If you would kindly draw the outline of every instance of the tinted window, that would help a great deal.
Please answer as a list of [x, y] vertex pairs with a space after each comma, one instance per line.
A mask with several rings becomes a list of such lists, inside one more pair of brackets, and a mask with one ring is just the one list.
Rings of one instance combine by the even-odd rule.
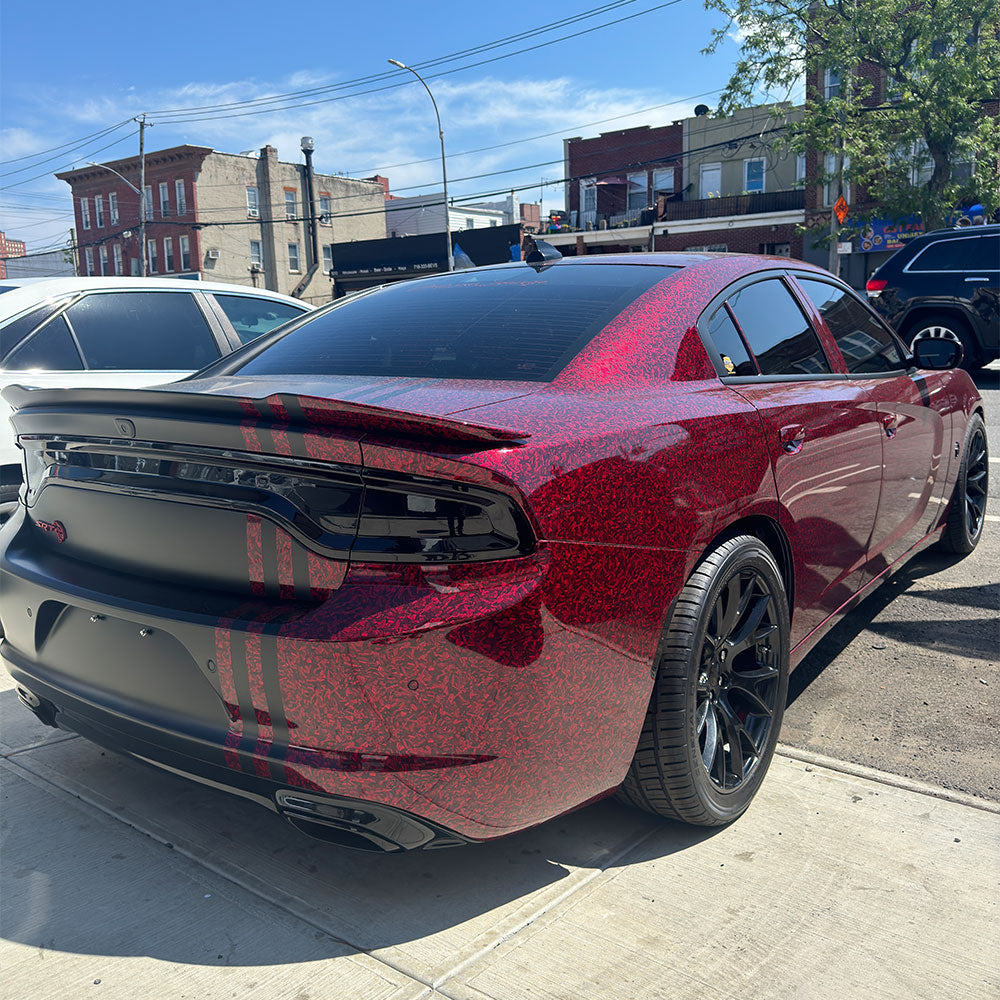
[[288, 304], [242, 295], [225, 295], [214, 292], [214, 297], [227, 316], [242, 344], [246, 344], [282, 324], [301, 315], [304, 310]]
[[26, 341], [6, 359], [4, 367], [8, 370], [22, 370], [37, 369], [53, 371], [81, 370], [83, 366], [78, 352], [69, 332], [64, 318], [60, 316], [53, 320]]
[[87, 295], [66, 311], [90, 369], [145, 370], [197, 370], [220, 356], [205, 318], [190, 294], [179, 292], [117, 292]]
[[725, 373], [732, 375], [757, 375], [757, 368], [751, 359], [726, 307], [722, 305], [713, 315], [708, 322], [707, 329], [713, 344], [720, 355]]
[[6, 292], [11, 291], [19, 286], [0, 286], [0, 295]]
[[492, 270], [460, 272], [450, 275], [399, 283], [325, 311], [286, 334], [238, 370], [247, 374], [322, 374], [550, 381], [584, 345], [635, 298], [671, 273], [670, 267], [640, 265], [555, 265], [538, 272], [525, 265]]
[[944, 240], [932, 243], [916, 256], [908, 269], [912, 271], [963, 271], [977, 269], [1000, 270], [1000, 236], [973, 236]]
[[4, 357], [31, 332], [65, 303], [66, 299], [62, 299], [47, 303], [16, 319], [9, 323], [0, 330], [0, 358]]
[[763, 374], [816, 374], [827, 373], [831, 370], [815, 332], [788, 290], [780, 280], [772, 279], [750, 285], [735, 293], [728, 302]]
[[850, 372], [860, 374], [895, 371], [904, 367], [903, 356], [891, 335], [870, 313], [869, 309], [844, 290], [826, 283], [799, 277], [799, 281], [822, 315], [839, 347]]

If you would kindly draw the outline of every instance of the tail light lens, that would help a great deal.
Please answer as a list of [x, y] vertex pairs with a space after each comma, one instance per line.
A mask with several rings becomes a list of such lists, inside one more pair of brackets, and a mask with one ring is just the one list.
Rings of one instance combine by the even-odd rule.
[[886, 287], [888, 283], [886, 279], [882, 279], [871, 277], [866, 284], [866, 292], [869, 297], [877, 297]]

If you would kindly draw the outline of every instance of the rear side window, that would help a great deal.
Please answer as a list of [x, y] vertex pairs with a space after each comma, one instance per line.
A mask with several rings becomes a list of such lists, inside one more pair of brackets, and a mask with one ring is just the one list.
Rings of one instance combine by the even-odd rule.
[[66, 298], [47, 303], [12, 321], [0, 329], [0, 359], [5, 358], [7, 354], [44, 321], [65, 304]]
[[56, 371], [74, 371], [83, 369], [82, 361], [68, 329], [65, 319], [60, 315], [46, 325], [34, 335], [27, 339], [7, 358], [4, 366], [6, 370], [17, 371], [33, 370]]
[[914, 272], [988, 270], [997, 271], [1000, 267], [1000, 235], [984, 235], [949, 239], [932, 243], [916, 256], [907, 269]]
[[318, 374], [549, 381], [617, 314], [652, 286], [669, 276], [674, 269], [662, 266], [601, 264], [581, 266], [556, 264], [538, 271], [525, 265], [482, 271], [471, 271], [395, 284], [322, 312], [274, 342], [238, 370], [246, 374]]
[[86, 296], [67, 310], [67, 315], [80, 343], [88, 368], [102, 370], [178, 371], [199, 369], [219, 357], [219, 350], [203, 315], [191, 295], [183, 292], [115, 292]]
[[250, 296], [213, 293], [215, 299], [231, 323], [242, 344], [246, 344], [294, 318], [301, 316], [304, 310], [288, 304]]
[[798, 281], [820, 312], [843, 355], [849, 371], [854, 374], [874, 374], [901, 370], [904, 366], [903, 356], [892, 336], [865, 306], [844, 290], [824, 282], [799, 277]]
[[708, 322], [707, 329], [713, 344], [720, 355], [725, 372], [730, 375], [758, 375], [757, 367], [750, 358], [745, 346], [730, 316], [727, 308], [724, 304], [713, 315]]
[[830, 373], [831, 369], [818, 339], [809, 322], [781, 280], [769, 279], [742, 288], [729, 298], [728, 303], [763, 375], [797, 375]]

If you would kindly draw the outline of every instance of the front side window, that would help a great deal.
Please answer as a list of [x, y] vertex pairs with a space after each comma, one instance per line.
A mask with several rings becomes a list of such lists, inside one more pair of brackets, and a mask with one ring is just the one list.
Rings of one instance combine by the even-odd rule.
[[80, 198], [81, 220], [82, 228], [88, 231], [91, 227], [91, 216], [88, 198]]
[[190, 241], [188, 236], [180, 236], [179, 241], [181, 271], [190, 271], [191, 265]]
[[673, 273], [671, 268], [647, 265], [596, 264], [585, 266], [553, 266], [539, 273], [522, 265], [483, 271], [472, 270], [391, 285], [316, 314], [245, 363], [238, 371], [246, 375], [279, 374], [347, 375], [551, 381], [602, 328], [644, 292]]
[[176, 211], [178, 216], [185, 215], [187, 210], [186, 205], [186, 200], [185, 183], [183, 179], [179, 179], [175, 181], [175, 189]]
[[227, 295], [215, 293], [215, 298], [229, 320], [241, 342], [245, 344], [289, 321], [302, 315], [303, 309], [281, 302], [241, 295]]
[[182, 292], [116, 292], [88, 295], [69, 308], [67, 313], [90, 369], [105, 370], [178, 371], [197, 370], [220, 356], [214, 339], [201, 311], [190, 294]]
[[165, 218], [170, 216], [169, 187], [165, 181], [159, 184], [159, 191], [160, 211], [161, 217]]
[[799, 276], [797, 279], [822, 316], [839, 347], [849, 371], [853, 374], [874, 374], [901, 370], [904, 366], [903, 356], [892, 336], [872, 314], [868, 308], [843, 289], [825, 282]]
[[118, 197], [116, 192], [110, 192], [108, 196], [110, 223], [113, 227], [119, 224], [119, 218]]
[[287, 245], [289, 265], [289, 270], [293, 272], [298, 272], [300, 268], [299, 245], [296, 241]]
[[744, 159], [744, 186], [744, 191], [751, 193], [762, 193], [765, 188], [765, 162], [763, 158]]
[[755, 357], [762, 375], [797, 375], [829, 373], [831, 369], [817, 337], [808, 320], [784, 284], [780, 279], [768, 279], [744, 287], [729, 298], [728, 303], [743, 335]]
[[285, 189], [284, 194], [286, 218], [293, 219], [297, 216], [297, 200], [296, 191]]
[[103, 228], [105, 224], [103, 197], [104, 196], [98, 195], [94, 197], [95, 213], [95, 219], [97, 228]]

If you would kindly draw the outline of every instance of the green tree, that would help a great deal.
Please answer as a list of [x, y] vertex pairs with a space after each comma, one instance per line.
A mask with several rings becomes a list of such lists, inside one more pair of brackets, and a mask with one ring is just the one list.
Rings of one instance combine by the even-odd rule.
[[[794, 152], [835, 153], [836, 171], [825, 170], [826, 156], [820, 156], [821, 172], [812, 183], [838, 182], [841, 161], [844, 181], [866, 192], [878, 207], [867, 214], [896, 219], [918, 214], [928, 229], [942, 226], [955, 207], [980, 201], [989, 213], [1000, 207], [998, 168], [1000, 137], [996, 103], [1000, 89], [1000, 8], [994, 0], [705, 0], [705, 8], [722, 13], [724, 20], [705, 52], [713, 52], [730, 36], [742, 46], [739, 60], [721, 99], [721, 114], [796, 91], [806, 79], [806, 99], [801, 120], [789, 129], [782, 142]], [[826, 69], [841, 73], [839, 92], [827, 97], [823, 87]]]

